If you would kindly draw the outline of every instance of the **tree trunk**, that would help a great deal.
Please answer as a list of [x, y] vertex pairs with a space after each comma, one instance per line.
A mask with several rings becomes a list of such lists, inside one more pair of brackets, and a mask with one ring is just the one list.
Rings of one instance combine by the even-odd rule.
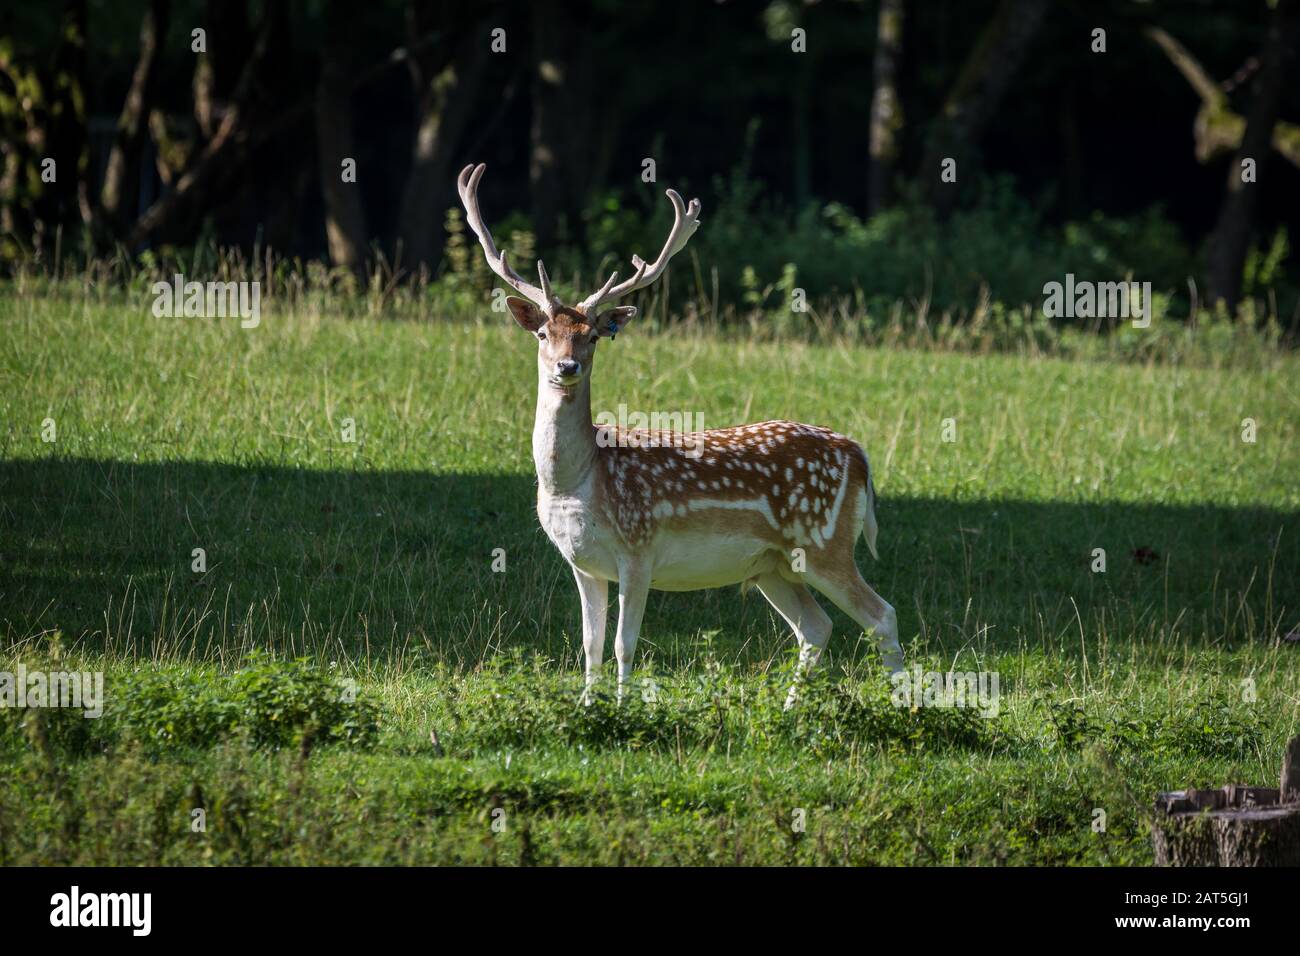
[[1292, 867], [1300, 865], [1300, 808], [1293, 806], [1256, 809], [1215, 810], [1173, 815], [1153, 828], [1153, 852], [1157, 866], [1281, 866]]
[[529, 176], [537, 251], [550, 247], [558, 236], [562, 219], [571, 227], [570, 240], [580, 240], [581, 224], [578, 217], [590, 186], [591, 157], [593, 152], [591, 91], [593, 54], [586, 8], [575, 17], [572, 3], [565, 0], [540, 0], [533, 4], [534, 62], [530, 162]]
[[50, 135], [52, 154], [61, 157], [60, 164], [75, 160], [75, 166], [60, 176], [55, 188], [53, 218], [60, 223], [71, 223], [84, 218], [87, 211], [93, 212], [89, 182], [91, 173], [87, 137], [87, 119], [85, 105], [87, 0], [69, 0], [65, 3], [61, 23], [61, 43], [55, 59], [53, 86], [54, 105]]
[[[1004, 0], [984, 29], [966, 60], [931, 130], [920, 172], [921, 179], [940, 218], [946, 217], [955, 203], [959, 181], [965, 182], [974, 159], [974, 148], [990, 118], [994, 115], [1010, 83], [1045, 19], [1049, 0]], [[956, 159], [958, 172], [958, 182], [941, 182], [941, 163], [946, 158]]]
[[903, 124], [902, 106], [897, 87], [897, 79], [901, 58], [905, 5], [903, 0], [881, 0], [877, 26], [877, 38], [873, 66], [873, 92], [870, 116], [868, 192], [868, 215], [875, 215], [888, 207], [892, 199], [892, 188], [899, 151], [900, 132]]
[[1072, 76], [1064, 84], [1058, 109], [1058, 122], [1061, 141], [1062, 160], [1061, 181], [1061, 209], [1067, 219], [1077, 218], [1085, 212], [1083, 200], [1084, 190], [1084, 162], [1083, 139], [1078, 118], [1078, 87]]
[[1151, 826], [1155, 863], [1159, 866], [1300, 866], [1300, 736], [1293, 736], [1285, 747], [1279, 788], [1228, 785], [1217, 789], [1192, 789], [1158, 794]]
[[[489, 38], [480, 21], [446, 29], [451, 38], [440, 56], [436, 50], [412, 58], [411, 66], [418, 99], [417, 129], [412, 152], [411, 168], [403, 190], [398, 226], [401, 265], [406, 269], [434, 271], [440, 259], [444, 241], [443, 218], [450, 203], [454, 155], [473, 116], [477, 91], [483, 80], [490, 54]], [[411, 9], [411, 43], [417, 43], [432, 26], [425, 12], [427, 8], [417, 3]]]
[[197, 54], [193, 83], [193, 110], [196, 122], [203, 137], [208, 140], [214, 135], [221, 110], [233, 95], [242, 69], [252, 50], [253, 40], [245, 0], [207, 0], [204, 18], [207, 41], [206, 53]]
[[168, 0], [152, 0], [142, 22], [140, 34], [140, 55], [119, 117], [116, 137], [110, 152], [100, 195], [100, 205], [107, 227], [116, 234], [121, 234], [135, 217], [140, 171], [140, 159], [155, 87], [162, 44], [167, 31], [169, 8]]
[[358, 181], [343, 181], [343, 161], [356, 158], [352, 128], [352, 64], [349, 50], [358, 8], [349, 0], [329, 0], [325, 9], [325, 35], [316, 101], [316, 132], [320, 182], [325, 208], [325, 223], [329, 255], [332, 265], [346, 269], [360, 281], [364, 281], [367, 233]]
[[[211, 137], [197, 152], [185, 171], [177, 178], [173, 187], [146, 209], [130, 230], [128, 241], [131, 246], [138, 246], [155, 234], [167, 234], [196, 210], [209, 208], [220, 184], [234, 175], [246, 157], [248, 147], [280, 128], [275, 124], [257, 125], [256, 120], [265, 107], [257, 100], [260, 78], [269, 57], [275, 11], [269, 10], [262, 15], [252, 53], [245, 64], [236, 88]], [[299, 110], [289, 110], [285, 115], [296, 116]]]
[[1300, 19], [1300, 6], [1293, 0], [1279, 0], [1271, 18], [1260, 67], [1255, 83], [1255, 97], [1248, 114], [1240, 147], [1235, 154], [1228, 172], [1227, 189], [1216, 226], [1211, 235], [1207, 250], [1207, 289], [1210, 303], [1223, 302], [1230, 313], [1235, 312], [1240, 297], [1243, 270], [1253, 228], [1259, 183], [1243, 182], [1242, 162], [1248, 159], [1254, 160], [1257, 174], [1261, 173], [1269, 154], [1278, 112], [1283, 81]]
[[791, 138], [793, 182], [793, 196], [795, 209], [801, 211], [810, 203], [812, 195], [812, 124], [811, 113], [813, 82], [812, 52], [800, 53], [797, 63], [798, 73], [791, 90], [792, 131]]

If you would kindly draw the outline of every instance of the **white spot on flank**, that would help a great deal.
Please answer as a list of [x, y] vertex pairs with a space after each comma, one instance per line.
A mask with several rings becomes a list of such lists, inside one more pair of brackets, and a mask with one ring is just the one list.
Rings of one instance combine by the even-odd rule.
[[761, 514], [775, 530], [780, 526], [773, 514], [769, 503], [764, 499], [742, 500], [698, 499], [690, 502], [689, 507], [691, 511], [697, 511], [709, 509], [742, 510], [752, 510]]
[[[848, 482], [848, 473], [846, 469], [844, 478], [839, 487], [833, 503], [828, 510], [827, 519], [822, 528], [822, 535], [828, 538], [833, 534], [846, 493]], [[838, 466], [830, 469], [832, 477], [837, 477], [839, 470]], [[837, 459], [842, 462], [842, 456]]]

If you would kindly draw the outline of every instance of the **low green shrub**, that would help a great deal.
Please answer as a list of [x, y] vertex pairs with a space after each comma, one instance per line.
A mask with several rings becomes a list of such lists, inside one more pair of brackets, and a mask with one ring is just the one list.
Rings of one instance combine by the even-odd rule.
[[377, 714], [374, 705], [358, 696], [355, 685], [338, 679], [305, 658], [282, 661], [258, 652], [251, 656], [249, 663], [230, 678], [228, 684], [230, 697], [239, 710], [238, 726], [246, 729], [257, 744], [272, 747], [282, 747], [299, 742], [304, 734], [312, 734], [317, 742], [366, 746], [373, 743], [378, 732]]
[[228, 676], [201, 670], [144, 668], [113, 673], [106, 681], [106, 705], [102, 718], [89, 719], [77, 708], [0, 708], [0, 747], [9, 752], [30, 747], [57, 755], [81, 757], [122, 742], [137, 741], [153, 754], [180, 748], [206, 749], [234, 736], [246, 736], [252, 745], [272, 749], [301, 745], [306, 737], [310, 744], [337, 744], [365, 748], [376, 743], [379, 728], [377, 707], [357, 693], [355, 686], [306, 659], [280, 660], [256, 650], [243, 667]]
[[123, 682], [112, 712], [124, 732], [149, 747], [181, 746], [199, 748], [210, 745], [233, 732], [239, 722], [240, 710], [238, 704], [223, 693], [224, 689], [220, 680], [196, 671], [159, 671], [143, 669], [135, 672]]
[[1095, 744], [1117, 752], [1160, 754], [1172, 757], [1191, 754], [1203, 757], [1243, 760], [1257, 754], [1265, 737], [1266, 725], [1258, 710], [1220, 694], [1211, 694], [1174, 712], [1151, 714], [1105, 714], [1079, 700], [1056, 701], [1045, 699], [1039, 701], [1052, 731], [1049, 747], [1071, 750]]

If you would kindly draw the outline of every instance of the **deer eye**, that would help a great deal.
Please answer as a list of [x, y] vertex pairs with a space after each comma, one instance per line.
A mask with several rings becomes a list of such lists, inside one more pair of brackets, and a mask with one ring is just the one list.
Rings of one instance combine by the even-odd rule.
[[547, 337], [544, 331], [538, 331], [536, 334], [538, 339], [541, 341], [546, 341]]

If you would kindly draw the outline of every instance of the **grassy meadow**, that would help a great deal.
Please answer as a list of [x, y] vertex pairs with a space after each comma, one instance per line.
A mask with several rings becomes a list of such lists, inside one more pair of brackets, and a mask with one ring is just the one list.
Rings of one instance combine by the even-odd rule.
[[1150, 864], [1147, 810], [1157, 790], [1235, 782], [1275, 785], [1283, 741], [1300, 727], [1300, 645], [1285, 638], [1300, 622], [1300, 360], [1280, 350], [1223, 363], [1115, 362], [721, 335], [694, 327], [631, 327], [596, 356], [594, 409], [701, 413], [708, 428], [781, 417], [830, 426], [861, 441], [877, 473], [880, 562], [858, 547], [865, 578], [896, 607], [908, 661], [930, 671], [996, 671], [1001, 685], [996, 718], [957, 708], [896, 708], [870, 643], [840, 612], [821, 674], [795, 712], [781, 712], [794, 643], [758, 592], [652, 593], [637, 654], [642, 698], [580, 707], [581, 621], [572, 576], [537, 524], [531, 447], [535, 343], [506, 320], [398, 321], [266, 308], [257, 329], [230, 319], [155, 319], [146, 300], [24, 295], [0, 288], [0, 668], [103, 670], [108, 703], [97, 721], [64, 710], [0, 710], [0, 864], [563, 863]]

